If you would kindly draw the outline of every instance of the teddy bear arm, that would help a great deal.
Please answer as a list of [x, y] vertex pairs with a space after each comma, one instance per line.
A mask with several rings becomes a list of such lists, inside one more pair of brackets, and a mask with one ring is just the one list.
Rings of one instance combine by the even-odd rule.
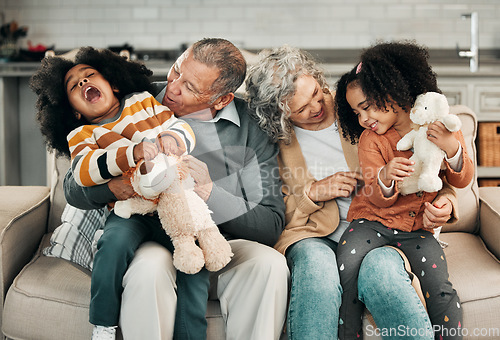
[[409, 132], [398, 141], [397, 146], [397, 150], [402, 151], [408, 150], [413, 147], [414, 141], [417, 134], [417, 132], [413, 130]]
[[121, 201], [117, 201], [115, 204], [114, 211], [117, 216], [129, 219], [132, 214], [139, 214], [144, 215], [148, 213], [154, 212], [156, 209], [156, 204], [154, 201], [148, 200], [138, 196], [137, 196]]
[[459, 117], [453, 114], [449, 114], [443, 118], [443, 123], [448, 130], [452, 132], [456, 132], [456, 131], [460, 130], [462, 123], [461, 125], [461, 121]]

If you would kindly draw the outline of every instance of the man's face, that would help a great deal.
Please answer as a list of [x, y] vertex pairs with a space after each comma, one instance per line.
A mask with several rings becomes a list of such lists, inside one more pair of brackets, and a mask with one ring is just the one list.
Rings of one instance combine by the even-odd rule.
[[219, 76], [219, 70], [214, 67], [210, 67], [194, 59], [190, 48], [183, 53], [176, 61], [168, 73], [167, 78], [168, 82], [165, 95], [161, 103], [166, 105], [174, 112], [177, 117], [181, 117], [190, 114], [201, 114], [208, 119], [212, 118], [215, 113], [211, 100], [214, 93], [209, 89]]

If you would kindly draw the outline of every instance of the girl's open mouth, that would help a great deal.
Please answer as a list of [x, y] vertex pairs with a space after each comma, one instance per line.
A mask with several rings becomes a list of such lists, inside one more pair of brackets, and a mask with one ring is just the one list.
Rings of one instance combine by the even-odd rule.
[[88, 102], [94, 103], [99, 100], [99, 99], [101, 96], [101, 92], [95, 87], [91, 85], [89, 85], [85, 87], [83, 91], [84, 93], [85, 100], [90, 101]]

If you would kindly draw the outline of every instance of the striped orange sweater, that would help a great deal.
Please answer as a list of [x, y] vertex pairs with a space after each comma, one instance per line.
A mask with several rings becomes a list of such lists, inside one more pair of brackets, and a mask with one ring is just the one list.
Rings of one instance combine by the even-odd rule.
[[123, 109], [118, 119], [99, 125], [83, 125], [70, 132], [67, 137], [71, 154], [73, 175], [78, 184], [84, 186], [92, 186], [108, 182], [112, 177], [121, 175], [131, 167], [135, 166], [133, 155], [133, 147], [146, 139], [152, 141], [161, 133], [166, 133], [175, 138], [181, 150], [185, 150], [189, 154], [195, 146], [195, 136], [190, 126], [185, 122], [176, 118], [168, 108], [162, 105], [147, 91], [126, 96], [122, 101]]

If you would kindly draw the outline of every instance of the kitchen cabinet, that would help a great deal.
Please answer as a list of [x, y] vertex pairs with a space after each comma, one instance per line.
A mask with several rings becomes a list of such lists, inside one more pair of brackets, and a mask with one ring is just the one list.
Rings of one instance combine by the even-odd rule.
[[0, 185], [14, 185], [19, 184], [20, 165], [19, 134], [18, 136], [19, 126], [19, 120], [17, 119], [18, 111], [18, 79], [14, 77], [2, 77], [0, 80]]
[[35, 118], [35, 95], [29, 88], [29, 79], [40, 63], [0, 63], [0, 185], [46, 185], [46, 153], [44, 143]]
[[[491, 122], [500, 122], [500, 77], [496, 73], [491, 76], [471, 77], [462, 77], [446, 76], [438, 77], [438, 85], [449, 100], [450, 105], [456, 104], [460, 104], [468, 106], [476, 113], [479, 124]], [[481, 179], [498, 179], [500, 184], [500, 166], [484, 166], [479, 161], [477, 174], [481, 184]], [[479, 135], [476, 144], [480, 152], [480, 143], [484, 142]], [[500, 143], [497, 147], [500, 153]]]

